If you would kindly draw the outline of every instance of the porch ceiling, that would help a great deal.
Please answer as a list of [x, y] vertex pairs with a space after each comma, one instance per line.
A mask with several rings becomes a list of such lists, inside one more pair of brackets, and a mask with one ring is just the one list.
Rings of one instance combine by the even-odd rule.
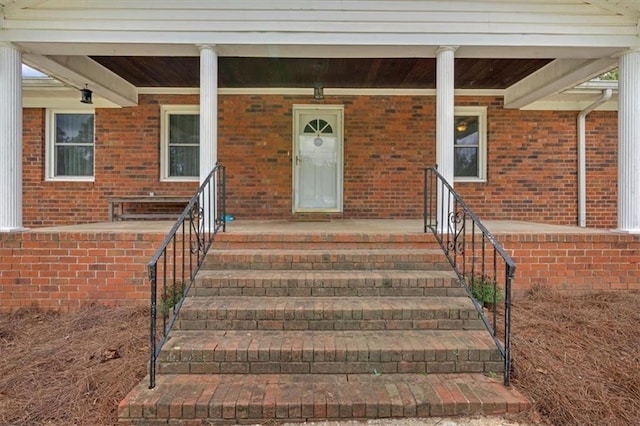
[[[431, 89], [436, 87], [436, 60], [432, 58], [279, 58], [254, 57], [219, 57], [219, 88], [272, 88], [276, 87], [309, 88], [318, 84], [334, 88], [378, 88]], [[180, 87], [199, 88], [199, 57], [103, 56], [90, 56], [97, 62], [137, 87]], [[460, 89], [504, 89], [548, 64], [552, 59], [512, 59], [457, 58], [455, 66], [455, 88]]]

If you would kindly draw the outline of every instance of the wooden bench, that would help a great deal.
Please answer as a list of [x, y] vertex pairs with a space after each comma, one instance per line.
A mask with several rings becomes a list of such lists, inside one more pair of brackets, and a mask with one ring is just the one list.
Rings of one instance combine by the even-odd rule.
[[155, 212], [145, 213], [138, 212], [134, 213], [127, 213], [127, 206], [143, 204], [151, 204], [155, 205], [162, 204], [181, 204], [186, 205], [191, 199], [191, 197], [177, 196], [153, 196], [131, 196], [112, 198], [108, 199], [109, 207], [109, 221], [119, 220], [150, 219], [162, 220], [160, 219], [175, 219], [180, 215], [173, 213], [159, 213]]

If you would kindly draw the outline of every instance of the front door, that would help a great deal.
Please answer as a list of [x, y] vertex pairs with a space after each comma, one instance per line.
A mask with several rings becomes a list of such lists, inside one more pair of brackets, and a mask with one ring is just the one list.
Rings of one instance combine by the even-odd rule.
[[295, 105], [294, 109], [293, 174], [293, 212], [342, 212], [343, 143], [342, 138], [343, 107], [331, 105], [323, 106], [309, 106]]

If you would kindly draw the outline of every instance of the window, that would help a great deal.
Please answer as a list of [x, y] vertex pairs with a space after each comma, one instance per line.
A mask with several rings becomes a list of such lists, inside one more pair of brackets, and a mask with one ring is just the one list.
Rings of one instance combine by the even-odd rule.
[[162, 111], [162, 128], [161, 155], [162, 161], [161, 168], [162, 180], [198, 181], [199, 177], [199, 112], [198, 107], [190, 106], [163, 106]]
[[331, 125], [324, 120], [320, 119], [315, 119], [306, 124], [303, 132], [309, 134], [307, 133], [316, 134], [332, 134], [333, 132]]
[[458, 107], [455, 109], [454, 132], [455, 137], [454, 144], [454, 176], [456, 181], [486, 181], [486, 108], [482, 107]]
[[50, 110], [48, 115], [47, 138], [47, 180], [83, 180], [92, 181], [94, 176], [94, 112], [80, 111], [62, 111]]

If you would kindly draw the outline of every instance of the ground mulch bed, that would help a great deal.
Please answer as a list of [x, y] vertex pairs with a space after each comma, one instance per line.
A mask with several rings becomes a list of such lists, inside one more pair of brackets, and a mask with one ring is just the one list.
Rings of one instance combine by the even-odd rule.
[[540, 288], [531, 291], [525, 299], [516, 299], [513, 305], [513, 322], [512, 337], [515, 366], [514, 384], [533, 401], [534, 412], [530, 413], [530, 420], [537, 420], [556, 425], [637, 425], [640, 418], [640, 292], [606, 292], [575, 296], [560, 295], [548, 289]]
[[[515, 360], [514, 384], [532, 400], [534, 408], [518, 418], [533, 423], [563, 425], [635, 425], [640, 416], [640, 292], [611, 292], [577, 296], [560, 295], [544, 289], [536, 289], [525, 298], [515, 299], [513, 313], [513, 353]], [[148, 356], [148, 313], [145, 309], [92, 305], [70, 314], [45, 313], [34, 310], [25, 310], [9, 315], [0, 315], [0, 424], [15, 425], [111, 425], [117, 423], [117, 404], [145, 375]]]
[[71, 314], [44, 313], [33, 310], [23, 310], [11, 315], [0, 315], [0, 425], [109, 425], [117, 423], [117, 404], [145, 375], [148, 356], [148, 315], [145, 309], [124, 307], [117, 308], [91, 305]]

